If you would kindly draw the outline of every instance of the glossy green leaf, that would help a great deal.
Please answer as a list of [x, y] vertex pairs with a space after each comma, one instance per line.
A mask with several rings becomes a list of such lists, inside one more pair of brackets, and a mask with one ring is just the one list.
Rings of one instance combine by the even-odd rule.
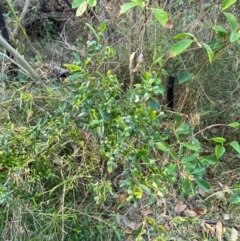
[[160, 23], [162, 26], [166, 27], [166, 25], [169, 20], [169, 14], [163, 10], [161, 9], [155, 8], [151, 8], [151, 10], [153, 14]]
[[215, 31], [227, 34], [228, 32], [226, 29], [221, 26], [217, 25], [212, 28], [215, 30]]
[[202, 178], [198, 177], [196, 177], [195, 180], [197, 184], [199, 187], [200, 188], [205, 192], [209, 192], [211, 188], [208, 182], [204, 181]]
[[189, 149], [194, 151], [198, 152], [202, 149], [200, 147], [191, 143], [186, 142], [182, 142], [184, 143], [181, 143], [181, 145]]
[[169, 150], [169, 148], [167, 144], [163, 142], [156, 142], [155, 144], [158, 149], [164, 152], [170, 151]]
[[87, 0], [88, 4], [92, 7], [95, 7], [97, 4], [97, 0]]
[[240, 146], [238, 142], [236, 141], [232, 141], [230, 144], [234, 149], [236, 151], [240, 154]]
[[215, 150], [215, 154], [218, 159], [222, 157], [222, 156], [225, 152], [226, 151], [224, 147], [220, 145], [216, 145]]
[[210, 64], [212, 62], [214, 57], [214, 53], [210, 46], [208, 44], [201, 42], [201, 43], [204, 47], [207, 53]]
[[165, 167], [168, 174], [171, 175], [175, 174], [177, 172], [178, 168], [177, 164], [172, 163], [168, 163]]
[[187, 155], [182, 158], [182, 162], [192, 162], [197, 160], [196, 156], [197, 158], [196, 154], [189, 154]]
[[72, 4], [72, 8], [75, 8], [81, 5], [83, 3], [88, 1], [84, 0], [74, 0]]
[[207, 156], [203, 156], [199, 157], [199, 161], [203, 164], [207, 166], [211, 165], [215, 165], [218, 161], [215, 157], [210, 155], [205, 155]]
[[182, 192], [184, 196], [187, 195], [191, 194], [195, 194], [195, 190], [196, 191], [192, 181], [187, 178], [188, 177], [183, 177], [182, 185], [181, 186]]
[[235, 32], [237, 25], [237, 20], [235, 16], [229, 13], [225, 12], [224, 13], [224, 14], [228, 20], [229, 23], [231, 28], [232, 32]]
[[125, 13], [131, 9], [137, 6], [139, 6], [139, 4], [135, 2], [130, 2], [128, 3], [122, 4], [121, 7], [120, 14], [124, 14]]
[[222, 137], [215, 137], [211, 138], [214, 142], [218, 143], [222, 143], [221, 144], [227, 141], [226, 140], [226, 139]]
[[182, 135], [180, 134], [186, 135], [191, 133], [191, 129], [190, 125], [186, 122], [182, 123], [176, 130], [176, 134], [178, 135]]
[[221, 7], [223, 12], [225, 10], [228, 8], [236, 2], [238, 0], [224, 0]]
[[184, 40], [183, 40], [177, 43], [171, 47], [170, 52], [170, 57], [175, 57], [181, 53], [186, 49], [192, 44], [193, 40], [186, 39]]
[[240, 123], [238, 122], [234, 122], [227, 125], [234, 128], [236, 128], [240, 126]]
[[203, 176], [206, 172], [206, 168], [200, 167], [202, 168], [197, 168], [193, 171], [191, 173], [192, 175], [197, 176]]
[[76, 16], [79, 17], [81, 16], [86, 12], [87, 8], [87, 1], [84, 1], [83, 3], [79, 5], [76, 12]]
[[240, 33], [231, 33], [230, 36], [230, 42], [234, 42], [240, 39]]
[[177, 39], [179, 39], [189, 37], [193, 37], [191, 38], [195, 39], [195, 36], [191, 33], [180, 33], [176, 35], [172, 38]]

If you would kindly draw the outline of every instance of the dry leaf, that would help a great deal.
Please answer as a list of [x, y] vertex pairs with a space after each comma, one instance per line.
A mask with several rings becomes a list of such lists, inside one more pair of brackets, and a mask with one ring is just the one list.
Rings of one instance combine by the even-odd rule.
[[225, 220], [230, 220], [231, 218], [232, 217], [228, 214], [223, 214], [224, 221]]
[[137, 223], [138, 222], [132, 222], [128, 225], [127, 225], [130, 229], [134, 230], [134, 231], [138, 229], [142, 224], [141, 222]]
[[197, 213], [195, 211], [188, 209], [183, 212], [185, 216], [190, 217], [196, 217], [197, 215]]
[[202, 215], [207, 213], [207, 209], [204, 207], [200, 207], [202, 208], [197, 208], [193, 210], [199, 215]]
[[218, 241], [222, 241], [223, 229], [223, 228], [222, 224], [219, 220], [216, 225], [216, 234]]
[[140, 53], [137, 59], [137, 63], [136, 67], [131, 71], [136, 72], [138, 72], [141, 67], [144, 60], [143, 57], [143, 55], [144, 54]]
[[120, 194], [118, 198], [119, 198], [119, 200], [121, 203], [125, 201], [127, 199], [128, 195], [127, 193], [124, 193]]
[[231, 231], [231, 241], [237, 241], [238, 237], [238, 231], [236, 229], [232, 228]]
[[215, 231], [215, 227], [212, 227], [210, 224], [206, 223], [205, 224], [206, 232], [208, 233], [212, 233], [212, 235]]
[[187, 205], [186, 204], [185, 205], [182, 201], [178, 203], [175, 207], [175, 211], [176, 213], [180, 213], [184, 211], [186, 209]]
[[152, 209], [151, 211], [150, 207], [148, 207], [147, 210], [141, 210], [141, 214], [145, 217], [146, 217], [150, 214], [152, 214]]

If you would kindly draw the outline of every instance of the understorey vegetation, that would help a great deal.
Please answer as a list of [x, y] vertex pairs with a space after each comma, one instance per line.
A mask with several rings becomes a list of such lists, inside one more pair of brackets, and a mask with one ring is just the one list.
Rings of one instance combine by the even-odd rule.
[[[138, 0], [116, 1], [86, 0], [60, 1], [41, 1], [36, 7], [24, 1], [14, 2], [6, 1], [9, 11], [4, 14], [9, 35], [15, 38], [9, 29], [17, 27], [18, 37], [25, 40], [12, 50], [6, 47], [12, 56], [11, 61], [1, 48], [0, 117], [0, 240], [118, 241], [223, 240], [238, 241], [240, 236], [240, 166], [239, 73], [239, 62], [240, 26], [238, 19], [239, 2], [232, 0], [214, 1], [150, 1]], [[24, 4], [28, 4], [33, 14], [27, 20], [14, 9], [25, 11]], [[54, 11], [67, 14], [68, 20], [59, 19]], [[41, 18], [37, 11], [52, 14]], [[18, 20], [16, 27], [11, 21], [12, 17]], [[26, 41], [33, 44], [28, 47]]]

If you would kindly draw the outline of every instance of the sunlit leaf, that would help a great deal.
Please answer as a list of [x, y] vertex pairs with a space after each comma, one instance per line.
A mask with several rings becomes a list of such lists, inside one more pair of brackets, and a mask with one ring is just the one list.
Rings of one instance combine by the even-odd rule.
[[193, 40], [188, 39], [184, 39], [186, 40], [183, 40], [177, 43], [171, 47], [169, 56], [172, 57], [174, 57], [178, 55], [184, 51], [186, 49], [192, 44]]
[[232, 31], [235, 32], [237, 25], [237, 20], [235, 16], [229, 13], [225, 12], [224, 13], [224, 14], [228, 20], [229, 23]]
[[135, 2], [131, 2], [127, 3], [121, 5], [120, 15], [125, 13], [131, 9], [132, 8], [133, 8], [137, 6], [139, 6], [139, 4]]
[[218, 159], [222, 157], [222, 156], [225, 152], [226, 151], [224, 147], [220, 145], [216, 145], [215, 150], [215, 154]]
[[230, 144], [234, 149], [235, 150], [240, 154], [240, 146], [238, 142], [236, 141], [232, 141]]
[[227, 125], [234, 128], [236, 128], [240, 126], [240, 123], [238, 122], [234, 122]]
[[230, 42], [234, 42], [240, 39], [240, 33], [231, 33], [230, 36]]
[[195, 36], [191, 33], [178, 33], [180, 34], [176, 34], [173, 38], [174, 39], [179, 39], [189, 37], [193, 37], [191, 38], [195, 39]]
[[212, 137], [214, 138], [210, 138], [215, 142], [218, 143], [222, 143], [226, 142], [226, 139], [222, 137]]
[[77, 9], [76, 14], [77, 17], [81, 16], [86, 12], [87, 8], [87, 1], [84, 1], [82, 4], [81, 3]]
[[74, 0], [72, 3], [72, 8], [75, 8], [81, 5], [83, 3], [88, 1], [86, 0]]
[[156, 18], [160, 23], [163, 26], [169, 28], [171, 28], [172, 24], [169, 22], [171, 21], [168, 13], [161, 9], [155, 8], [151, 8], [152, 13], [153, 13]]
[[97, 0], [87, 0], [88, 4], [92, 7], [95, 7], [97, 4]]
[[222, 11], [225, 10], [235, 3], [237, 0], [224, 0], [222, 4]]
[[202, 46], [203, 45], [207, 52], [208, 58], [210, 63], [213, 61], [214, 53], [210, 46], [208, 44], [201, 42]]

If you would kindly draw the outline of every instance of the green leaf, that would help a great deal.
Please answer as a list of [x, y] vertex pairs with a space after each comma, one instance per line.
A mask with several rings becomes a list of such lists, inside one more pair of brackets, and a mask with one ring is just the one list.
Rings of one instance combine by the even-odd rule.
[[81, 5], [83, 3], [88, 1], [84, 0], [74, 0], [72, 4], [72, 8], [75, 8]]
[[139, 187], [135, 187], [133, 193], [133, 194], [136, 198], [141, 199], [142, 197], [142, 189]]
[[160, 105], [158, 101], [152, 98], [148, 101], [148, 103], [151, 108], [151, 109], [156, 110], [158, 110], [160, 107]]
[[175, 160], [179, 159], [178, 158], [177, 155], [175, 151], [171, 149], [170, 152], [171, 157]]
[[216, 145], [215, 150], [215, 154], [217, 158], [218, 159], [222, 157], [222, 156], [225, 152], [225, 148], [224, 147], [220, 145]]
[[189, 195], [190, 193], [195, 194], [195, 188], [192, 181], [187, 178], [188, 177], [183, 177], [183, 179], [181, 187], [183, 195]]
[[92, 32], [97, 40], [98, 41], [100, 41], [100, 38], [98, 34], [94, 28], [94, 27], [87, 23], [86, 24], [86, 25]]
[[201, 168], [197, 168], [191, 172], [192, 175], [197, 176], [203, 176], [206, 172], [206, 168], [202, 167]]
[[203, 45], [207, 52], [208, 58], [210, 63], [213, 61], [214, 53], [210, 46], [208, 44], [201, 42], [202, 46]]
[[199, 177], [195, 177], [195, 180], [200, 189], [204, 191], [205, 192], [209, 192], [211, 188], [208, 182], [204, 181], [203, 179]]
[[193, 79], [194, 78], [194, 74], [189, 72], [190, 71], [183, 71], [181, 72], [180, 72], [176, 74], [177, 76], [177, 78], [179, 82], [179, 84], [182, 84]]
[[227, 125], [234, 128], [236, 128], [240, 126], [240, 123], [238, 122], [234, 122]]
[[92, 7], [95, 7], [97, 4], [97, 0], [87, 0], [88, 4]]
[[156, 142], [155, 144], [158, 149], [164, 152], [170, 151], [169, 150], [169, 149], [168, 145], [163, 142]]
[[183, 40], [177, 43], [171, 47], [170, 52], [170, 57], [174, 57], [178, 55], [184, 51], [186, 49], [192, 44], [193, 40], [192, 40], [187, 39]]
[[237, 0], [224, 0], [222, 4], [222, 11], [225, 10], [235, 3]]
[[240, 146], [238, 142], [236, 141], [232, 141], [230, 144], [234, 149], [236, 151], [240, 154]]
[[166, 27], [167, 24], [169, 20], [170, 20], [169, 15], [168, 13], [161, 9], [155, 8], [151, 8], [152, 13], [153, 13], [156, 18], [160, 23], [162, 26]]
[[150, 217], [147, 217], [146, 220], [149, 224], [154, 225], [152, 226], [156, 225], [156, 223], [154, 219]]
[[71, 72], [75, 71], [79, 71], [83, 69], [80, 67], [80, 66], [72, 64], [64, 64], [64, 67], [68, 68]]
[[231, 28], [232, 32], [235, 32], [237, 25], [237, 20], [234, 15], [230, 14], [231, 13], [224, 12], [224, 14], [228, 20], [229, 23]]
[[120, 15], [125, 13], [130, 10], [130, 9], [135, 7], [138, 6], [139, 6], [139, 4], [135, 2], [136, 3], [132, 2], [127, 3], [121, 5]]
[[240, 191], [237, 191], [237, 192], [231, 195], [230, 202], [234, 204], [239, 204], [240, 202]]
[[211, 165], [215, 165], [218, 161], [215, 157], [210, 155], [205, 155], [207, 156], [203, 156], [199, 157], [199, 161], [203, 164], [207, 166]]
[[138, 184], [140, 188], [144, 190], [146, 193], [150, 195], [151, 194], [151, 190], [145, 185], [138, 183], [140, 184]]
[[166, 166], [166, 170], [169, 175], [173, 175], [174, 174], [177, 172], [178, 168], [177, 164], [171, 163], [167, 163], [169, 164], [166, 164], [165, 168]]
[[87, 8], [87, 1], [84, 1], [82, 4], [81, 3], [77, 9], [76, 14], [77, 17], [81, 16], [86, 12]]
[[191, 38], [196, 39], [195, 36], [191, 33], [180, 33], [176, 35], [172, 38], [175, 39], [179, 39], [187, 37], [193, 37]]
[[107, 21], [103, 21], [100, 23], [99, 29], [102, 33], [103, 32], [106, 30], [107, 25]]
[[240, 40], [240, 33], [233, 33], [233, 31], [230, 35], [230, 42], [234, 42], [238, 40], [239, 38]]
[[212, 28], [215, 30], [215, 31], [227, 34], [228, 32], [229, 31], [225, 30], [226, 29], [221, 26], [217, 25]]
[[182, 162], [187, 163], [187, 162], [191, 162], [195, 161], [196, 164], [197, 157], [196, 159], [196, 154], [189, 154], [187, 155], [182, 158]]
[[181, 134], [186, 135], [191, 133], [191, 129], [190, 125], [186, 122], [182, 123], [176, 130], [177, 137], [178, 136]]
[[200, 152], [201, 148], [201, 147], [198, 146], [191, 143], [186, 142], [182, 142], [184, 143], [181, 143], [181, 145], [191, 150], [198, 152]]
[[226, 140], [226, 139], [222, 137], [214, 137], [210, 139], [217, 143], [221, 143], [221, 144], [227, 141]]

